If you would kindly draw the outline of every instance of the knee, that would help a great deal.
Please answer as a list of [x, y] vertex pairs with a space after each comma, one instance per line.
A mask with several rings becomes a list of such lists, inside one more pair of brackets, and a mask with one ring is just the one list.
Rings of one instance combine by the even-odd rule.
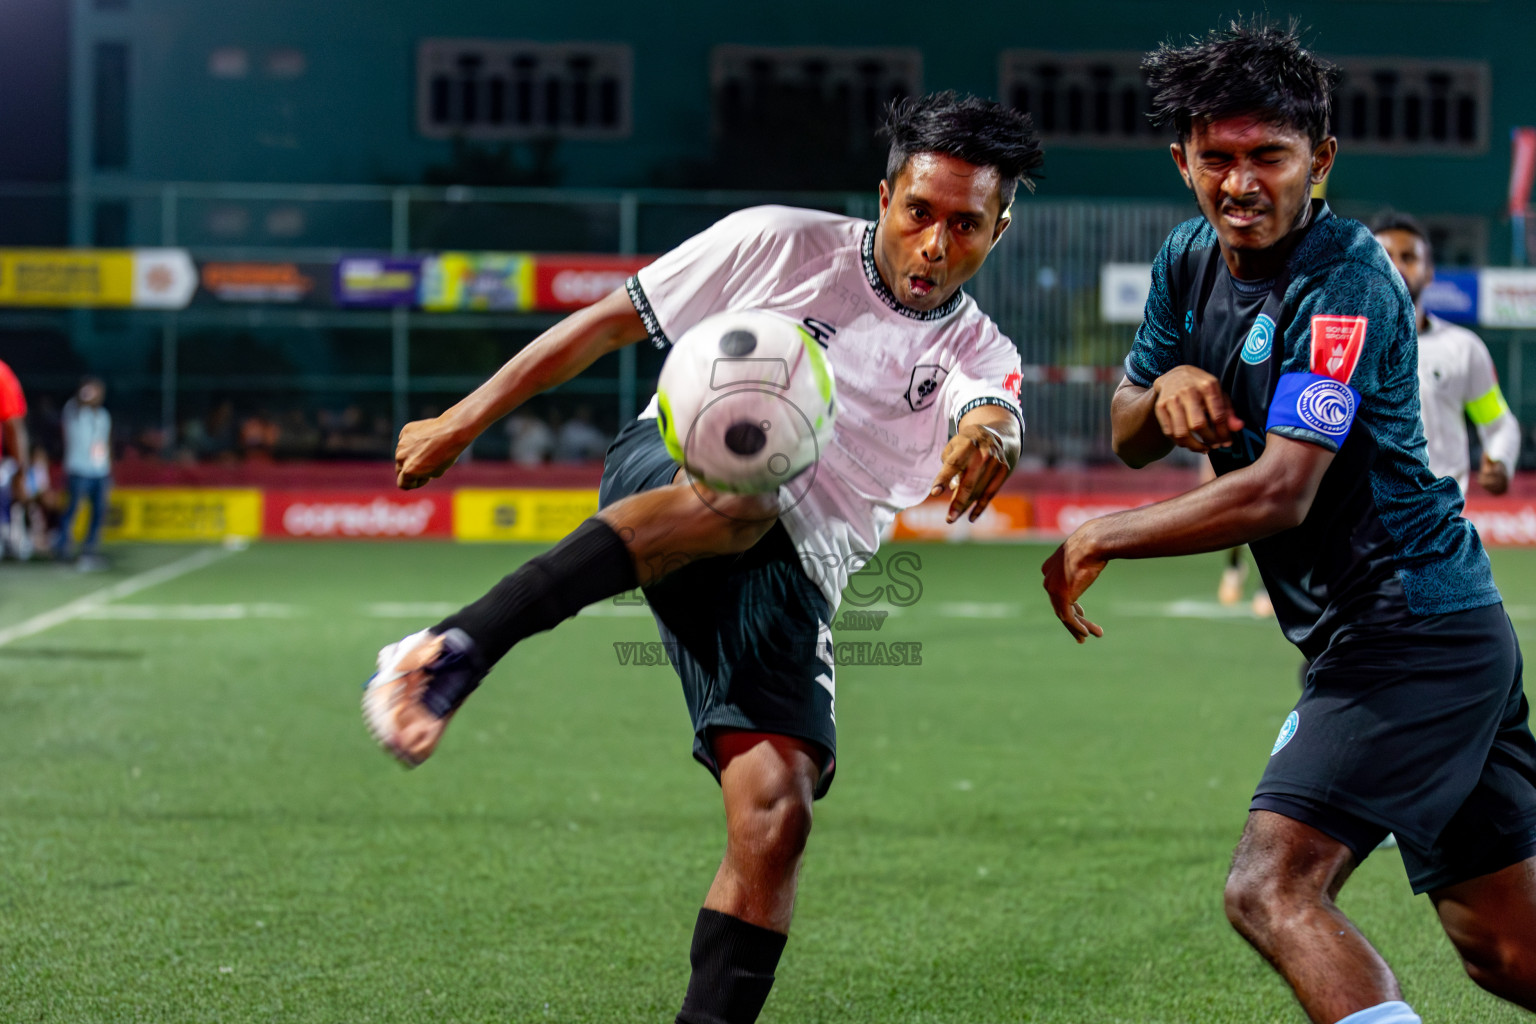
[[1285, 922], [1310, 901], [1308, 894], [1301, 890], [1272, 865], [1246, 860], [1240, 856], [1233, 863], [1224, 891], [1224, 908], [1228, 920], [1237, 931], [1251, 940], [1256, 941], [1283, 928]]
[[734, 816], [729, 824], [728, 837], [731, 848], [736, 854], [787, 866], [796, 863], [805, 849], [812, 826], [812, 795], [794, 781], [786, 779], [784, 784], [775, 786], [760, 792], [745, 811]]
[[1459, 954], [1468, 977], [1480, 986], [1500, 994], [1514, 988], [1527, 989], [1536, 984], [1536, 947], [1530, 939], [1467, 924], [1446, 931]]

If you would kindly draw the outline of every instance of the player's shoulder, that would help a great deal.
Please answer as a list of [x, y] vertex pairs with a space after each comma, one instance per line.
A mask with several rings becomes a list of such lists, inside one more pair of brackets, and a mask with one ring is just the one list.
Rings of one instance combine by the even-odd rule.
[[1214, 230], [1204, 216], [1196, 216], [1180, 223], [1170, 232], [1164, 244], [1163, 255], [1167, 260], [1176, 261], [1187, 255], [1199, 253], [1216, 245], [1217, 239]]
[[952, 315], [945, 320], [945, 327], [965, 337], [973, 344], [980, 347], [997, 346], [1016, 350], [1016, 346], [991, 316], [982, 310], [969, 292], [963, 292], [961, 302]]
[[1154, 264], [1154, 289], [1172, 295], [1181, 295], [1195, 282], [1202, 256], [1218, 244], [1215, 232], [1203, 216], [1198, 216], [1178, 224], [1169, 234]]
[[844, 245], [857, 245], [864, 222], [856, 218], [820, 210], [782, 205], [763, 205], [743, 209], [732, 213], [717, 223], [718, 227], [739, 235], [767, 240], [802, 243], [815, 248], [834, 248]]
[[1321, 289], [1352, 292], [1385, 290], [1402, 305], [1411, 306], [1405, 286], [1387, 254], [1366, 225], [1356, 220], [1333, 215], [1323, 203], [1319, 218], [1298, 247], [1289, 262], [1293, 283], [1305, 290]]
[[1421, 342], [1429, 340], [1458, 347], [1486, 349], [1486, 345], [1479, 335], [1462, 325], [1449, 322], [1431, 314], [1429, 318], [1431, 329], [1427, 332], [1421, 332], [1420, 337]]

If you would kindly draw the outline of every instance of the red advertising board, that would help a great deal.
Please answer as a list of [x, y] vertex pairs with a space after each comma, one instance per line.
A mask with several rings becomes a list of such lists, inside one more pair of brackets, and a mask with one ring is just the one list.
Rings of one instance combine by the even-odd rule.
[[288, 538], [405, 539], [421, 537], [452, 537], [452, 492], [285, 491], [266, 491], [263, 535], [268, 538]]
[[535, 256], [535, 308], [539, 310], [558, 311], [579, 309], [595, 302], [624, 284], [626, 279], [655, 258], [650, 256], [578, 255], [540, 255]]
[[1493, 498], [1467, 501], [1463, 515], [1474, 524], [1484, 544], [1490, 546], [1536, 546], [1536, 502], [1526, 500]]
[[1021, 495], [998, 494], [975, 523], [969, 521], [968, 514], [953, 524], [945, 522], [952, 500], [948, 498], [930, 498], [919, 505], [899, 512], [890, 531], [890, 538], [897, 541], [918, 540], [964, 541], [969, 540], [1015, 540], [1027, 537], [1031, 522], [1030, 501]]

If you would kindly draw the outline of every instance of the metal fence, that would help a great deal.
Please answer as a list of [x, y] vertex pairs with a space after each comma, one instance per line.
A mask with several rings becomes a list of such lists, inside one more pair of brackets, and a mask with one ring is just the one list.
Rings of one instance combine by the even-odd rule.
[[[558, 318], [548, 314], [457, 314], [250, 307], [197, 307], [177, 312], [85, 310], [47, 311], [0, 310], [0, 356], [13, 364], [33, 393], [64, 395], [88, 372], [105, 376], [124, 429], [173, 445], [219, 404], [273, 411], [352, 407], [392, 425], [452, 403]], [[0, 187], [0, 205], [32, 203], [68, 208], [78, 244], [183, 247], [200, 260], [322, 262], [357, 253], [401, 254], [449, 249], [558, 252], [661, 253], [735, 209], [774, 201], [873, 218], [877, 209], [874, 193], [751, 193], [654, 190], [626, 191], [167, 183], [96, 185], [89, 194], [46, 188]], [[1195, 212], [1188, 203], [1050, 201], [1024, 195], [1014, 206], [1014, 222], [969, 290], [1019, 347], [1025, 370], [1022, 399], [1027, 423], [1026, 455], [1053, 465], [1109, 459], [1107, 406], [1134, 328], [1105, 322], [1100, 313], [1100, 271], [1105, 262], [1149, 262], [1172, 227]], [[661, 355], [635, 345], [601, 362], [547, 400], [555, 406], [592, 405], [608, 429], [634, 415], [654, 385]], [[1517, 415], [1536, 408], [1521, 373], [1527, 334], [1486, 332]], [[478, 450], [484, 455], [503, 455], [506, 439], [489, 435]]]

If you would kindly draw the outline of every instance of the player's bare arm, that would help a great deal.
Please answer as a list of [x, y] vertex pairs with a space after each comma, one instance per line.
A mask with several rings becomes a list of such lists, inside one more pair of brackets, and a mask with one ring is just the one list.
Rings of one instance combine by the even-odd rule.
[[969, 521], [974, 522], [986, 509], [1016, 465], [1020, 454], [1022, 439], [1019, 421], [1013, 413], [999, 406], [988, 404], [974, 409], [961, 418], [956, 434], [947, 444], [943, 453], [943, 467], [935, 479], [929, 493], [935, 497], [951, 489], [954, 495], [945, 520], [953, 524], [970, 508]]
[[1233, 413], [1229, 399], [1214, 376], [1198, 367], [1182, 365], [1159, 377], [1150, 388], [1142, 388], [1125, 378], [1112, 399], [1113, 444], [1116, 455], [1136, 469], [1165, 456], [1175, 445], [1199, 453], [1230, 446], [1234, 434], [1242, 429], [1243, 421]]
[[1317, 445], [1270, 433], [1264, 453], [1250, 466], [1236, 470], [1181, 496], [1149, 506], [1090, 520], [1073, 533], [1042, 566], [1044, 585], [1058, 618], [1080, 644], [1091, 636], [1102, 636], [1102, 630], [1084, 617], [1077, 602], [1111, 559], [1184, 555], [1220, 550], [1257, 540], [1299, 525], [1306, 517], [1335, 453]]
[[577, 376], [600, 357], [647, 337], [644, 325], [623, 287], [564, 319], [525, 347], [479, 388], [436, 418], [410, 422], [402, 429], [396, 452], [397, 484], [402, 489], [416, 488], [443, 474], [482, 431], [532, 397]]

